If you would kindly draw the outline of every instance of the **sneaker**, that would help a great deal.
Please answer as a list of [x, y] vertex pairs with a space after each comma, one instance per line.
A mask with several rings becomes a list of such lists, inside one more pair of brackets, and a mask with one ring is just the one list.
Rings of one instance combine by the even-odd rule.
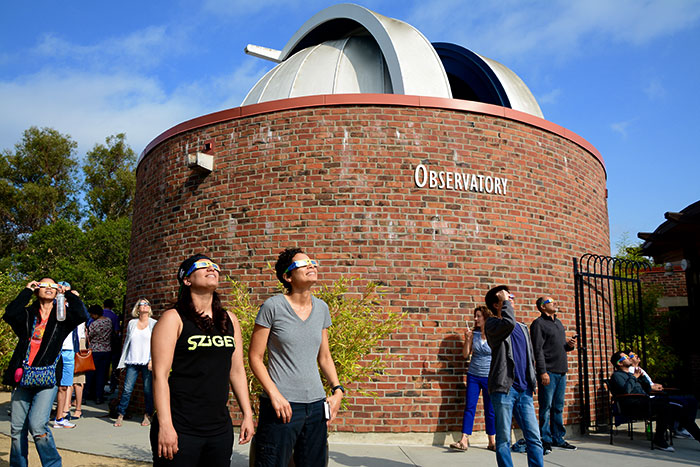
[[76, 425], [68, 420], [64, 418], [60, 419], [57, 419], [54, 423], [53, 427], [56, 428], [75, 428]]
[[678, 428], [673, 434], [674, 438], [689, 439], [694, 439], [693, 437], [686, 429], [682, 428]]
[[543, 442], [543, 455], [545, 456], [551, 453], [552, 451], [552, 447], [549, 443]]
[[556, 448], [570, 451], [574, 451], [577, 450], [577, 447], [568, 443], [569, 442], [564, 441], [563, 443], [559, 444], [553, 444], [552, 446]]
[[672, 447], [674, 446], [669, 446], [667, 442], [665, 440], [661, 439], [662, 440], [654, 440], [654, 449], [658, 449], [660, 451], [673, 452], [677, 451]]

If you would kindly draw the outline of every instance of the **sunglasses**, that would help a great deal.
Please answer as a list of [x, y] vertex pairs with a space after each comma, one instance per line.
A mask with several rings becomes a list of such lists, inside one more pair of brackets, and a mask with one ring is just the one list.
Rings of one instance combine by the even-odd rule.
[[38, 286], [40, 288], [48, 288], [57, 289], [60, 287], [57, 285], [59, 284], [42, 282], [43, 283], [39, 283]]
[[314, 260], [309, 259], [307, 260], [301, 260], [292, 262], [292, 264], [285, 270], [285, 274], [295, 269], [310, 266], [318, 267], [318, 262]]
[[542, 303], [543, 306], [547, 304], [555, 302], [550, 298], [545, 300]]
[[194, 263], [190, 268], [185, 275], [185, 277], [189, 276], [193, 272], [196, 270], [211, 267], [216, 270], [220, 272], [220, 267], [215, 263], [211, 261], [207, 260], [202, 260]]
[[137, 304], [140, 306], [150, 306], [150, 303], [146, 301], [142, 301]]

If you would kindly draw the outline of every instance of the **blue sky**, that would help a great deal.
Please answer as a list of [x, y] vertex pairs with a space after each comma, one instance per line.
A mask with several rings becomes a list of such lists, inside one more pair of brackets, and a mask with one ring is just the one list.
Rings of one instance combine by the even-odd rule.
[[[664, 219], [663, 212], [679, 210], [699, 199], [700, 151], [694, 141], [700, 125], [700, 0], [475, 1], [459, 0], [373, 0], [356, 2], [379, 13], [411, 23], [430, 40], [452, 42], [507, 65], [523, 79], [538, 100], [546, 118], [584, 137], [602, 153], [608, 170], [609, 212], [613, 248], [625, 235], [634, 242], [638, 231], [653, 231]], [[146, 1], [99, 2], [42, 0], [5, 3], [0, 13], [0, 149], [11, 149], [30, 125], [52, 127], [78, 141], [80, 156], [110, 135], [125, 131], [129, 143], [138, 154], [159, 133], [187, 119], [239, 105], [249, 89], [273, 64], [242, 53], [248, 43], [280, 49], [306, 20], [334, 2], [315, 0], [295, 1], [260, 0]]]

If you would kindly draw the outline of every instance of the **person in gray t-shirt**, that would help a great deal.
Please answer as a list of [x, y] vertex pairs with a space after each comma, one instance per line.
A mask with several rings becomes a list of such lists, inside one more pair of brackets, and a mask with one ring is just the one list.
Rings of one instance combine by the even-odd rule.
[[[293, 454], [296, 465], [313, 466], [325, 466], [327, 462], [327, 423], [335, 419], [345, 390], [339, 383], [335, 366], [329, 349], [327, 328], [332, 324], [327, 303], [311, 295], [311, 289], [318, 279], [318, 264], [297, 248], [282, 251], [275, 266], [276, 274], [288, 293], [269, 298], [261, 307], [256, 318], [249, 351], [250, 367], [265, 391], [260, 400], [260, 411], [258, 428], [255, 437], [255, 466], [287, 465]], [[327, 397], [318, 371], [319, 367], [332, 387], [331, 396]], [[263, 364], [264, 350], [268, 350], [268, 365]]]

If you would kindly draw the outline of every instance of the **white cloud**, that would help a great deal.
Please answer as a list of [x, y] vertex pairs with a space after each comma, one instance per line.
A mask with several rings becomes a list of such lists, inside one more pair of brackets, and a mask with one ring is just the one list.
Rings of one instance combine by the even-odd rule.
[[47, 70], [7, 82], [0, 82], [0, 100], [3, 104], [3, 110], [0, 114], [0, 149], [10, 149], [21, 137], [23, 131], [33, 125], [51, 127], [68, 134], [79, 144], [79, 152], [83, 153], [92, 148], [95, 143], [102, 143], [107, 135], [126, 132], [128, 143], [138, 153], [153, 139], [167, 129], [186, 120], [220, 110], [239, 105], [247, 91], [265, 71], [258, 60], [251, 59], [243, 62], [240, 67], [228, 73], [201, 81], [184, 84], [169, 93], [158, 79], [147, 75], [123, 71], [116, 73], [86, 72], [71, 70]]
[[537, 98], [538, 103], [543, 104], [553, 104], [557, 103], [563, 91], [559, 88], [556, 88], [543, 95], [539, 95]]
[[645, 93], [650, 100], [657, 100], [666, 97], [666, 90], [660, 80], [655, 78], [651, 80], [649, 84], [644, 90]]
[[626, 121], [614, 122], [610, 124], [610, 128], [615, 132], [621, 135], [623, 139], [626, 139], [628, 135], [628, 130], [633, 122], [631, 119]]
[[659, 37], [675, 33], [698, 24], [700, 17], [700, 2], [676, 0], [591, 0], [583, 1], [555, 0], [480, 2], [465, 2], [457, 0], [436, 0], [428, 2], [422, 2], [412, 10], [406, 20], [418, 28], [432, 41], [446, 40], [461, 44], [470, 49], [494, 59], [512, 62], [526, 55], [529, 60], [541, 53], [563, 61], [610, 40], [637, 45], [647, 43]]

